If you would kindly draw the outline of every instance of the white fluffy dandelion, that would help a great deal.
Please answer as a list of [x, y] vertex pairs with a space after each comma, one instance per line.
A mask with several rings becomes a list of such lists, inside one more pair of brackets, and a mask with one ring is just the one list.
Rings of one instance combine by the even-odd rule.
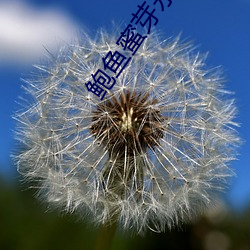
[[181, 44], [178, 38], [161, 41], [156, 34], [149, 36], [116, 81], [114, 87], [108, 92], [103, 100], [87, 90], [85, 84], [98, 69], [103, 69], [103, 58], [110, 50], [125, 53], [122, 47], [116, 45], [117, 34], [113, 37], [101, 31], [98, 38], [93, 40], [86, 35], [79, 43], [61, 51], [48, 66], [37, 66], [41, 76], [27, 82], [26, 90], [33, 98], [31, 103], [15, 116], [19, 123], [18, 137], [24, 149], [16, 158], [19, 171], [28, 179], [36, 180], [36, 187], [43, 200], [68, 212], [78, 212], [98, 223], [109, 223], [115, 219], [123, 229], [135, 228], [139, 233], [147, 227], [162, 232], [166, 225], [170, 227], [191, 218], [213, 202], [214, 191], [221, 191], [232, 174], [228, 164], [234, 157], [238, 136], [234, 129], [235, 124], [233, 120], [235, 113], [234, 101], [228, 98], [228, 93], [222, 89], [222, 80], [217, 70], [207, 70], [204, 66], [204, 57], [195, 52], [191, 44]]

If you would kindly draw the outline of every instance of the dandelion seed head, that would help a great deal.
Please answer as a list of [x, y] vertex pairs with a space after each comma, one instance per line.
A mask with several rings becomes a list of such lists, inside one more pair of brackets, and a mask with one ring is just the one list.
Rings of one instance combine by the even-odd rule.
[[213, 203], [217, 191], [222, 191], [233, 173], [228, 164], [235, 156], [235, 149], [239, 141], [234, 120], [236, 109], [229, 93], [223, 89], [223, 79], [218, 69], [206, 69], [203, 55], [195, 51], [191, 44], [180, 42], [179, 38], [162, 40], [157, 34], [151, 34], [117, 79], [116, 83], [103, 100], [87, 90], [85, 83], [92, 80], [91, 74], [103, 68], [102, 58], [110, 51], [119, 51], [129, 57], [129, 52], [116, 45], [115, 37], [101, 30], [97, 39], [92, 39], [83, 33], [81, 40], [70, 46], [66, 46], [44, 66], [37, 65], [39, 75], [30, 80], [26, 80], [26, 90], [32, 99], [15, 117], [18, 122], [17, 136], [24, 150], [15, 157], [19, 172], [28, 180], [36, 180], [36, 188], [41, 199], [67, 212], [75, 212], [90, 218], [96, 223], [106, 223], [116, 219], [121, 227], [125, 229], [133, 228], [141, 233], [147, 228], [157, 231], [163, 231], [166, 226], [171, 227], [191, 219]]

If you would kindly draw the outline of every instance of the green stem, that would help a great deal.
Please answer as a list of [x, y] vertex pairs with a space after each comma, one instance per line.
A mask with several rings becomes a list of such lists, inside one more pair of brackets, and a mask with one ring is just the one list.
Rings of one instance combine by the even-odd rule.
[[99, 231], [97, 235], [97, 237], [96, 244], [94, 250], [110, 250], [112, 245], [112, 243], [116, 230], [117, 223], [113, 222], [115, 223], [109, 224], [104, 224], [100, 226]]

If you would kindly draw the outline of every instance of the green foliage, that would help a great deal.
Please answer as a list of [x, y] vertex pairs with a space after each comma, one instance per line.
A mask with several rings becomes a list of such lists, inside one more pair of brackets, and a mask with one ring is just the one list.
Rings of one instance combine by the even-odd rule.
[[21, 191], [15, 187], [16, 188], [7, 188], [1, 184], [0, 201], [0, 219], [1, 223], [0, 232], [0, 249], [7, 250], [26, 250], [73, 249], [91, 249], [90, 246], [94, 244], [95, 231], [89, 232], [91, 229], [86, 227], [83, 223], [79, 222], [69, 216], [58, 216], [58, 214], [53, 212], [44, 212], [45, 210], [37, 200], [33, 197], [32, 192], [27, 190]]
[[[59, 249], [66, 250], [79, 249], [90, 250], [94, 248], [97, 233], [97, 229], [78, 221], [71, 215], [61, 216], [56, 212], [46, 211], [46, 208], [38, 201], [33, 197], [35, 193], [19, 183], [11, 186], [0, 182], [0, 250], [53, 250]], [[147, 250], [155, 249], [188, 250], [246, 250], [250, 249], [250, 210], [246, 210], [243, 214], [232, 214], [226, 215], [220, 220], [212, 220], [207, 217], [201, 218], [193, 224], [183, 226], [182, 228], [175, 229], [159, 234], [148, 231], [144, 236], [135, 236], [122, 233], [118, 230], [114, 239], [111, 250], [136, 250], [140, 249]]]

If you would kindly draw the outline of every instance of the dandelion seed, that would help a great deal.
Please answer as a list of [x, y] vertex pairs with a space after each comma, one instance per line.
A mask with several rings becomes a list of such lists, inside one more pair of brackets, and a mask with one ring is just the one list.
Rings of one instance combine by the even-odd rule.
[[236, 110], [234, 104], [227, 92], [222, 89], [222, 81], [218, 70], [207, 70], [204, 65], [204, 57], [195, 52], [191, 44], [182, 44], [178, 38], [161, 41], [156, 34], [150, 35], [117, 79], [115, 84], [102, 101], [84, 86], [91, 79], [91, 75], [103, 67], [102, 59], [108, 51], [119, 51], [114, 38], [101, 31], [99, 39], [92, 40], [86, 34], [78, 45], [73, 45], [59, 53], [48, 66], [37, 66], [42, 74], [34, 80], [27, 82], [26, 91], [32, 96], [33, 100], [25, 109], [17, 114], [16, 118], [19, 122], [18, 138], [25, 148], [16, 158], [18, 169], [28, 180], [37, 180], [38, 195], [44, 200], [68, 212], [78, 212], [89, 217], [96, 223], [105, 223], [116, 220], [123, 229], [134, 227], [139, 233], [148, 228], [162, 232], [166, 226], [170, 227], [187, 220], [200, 213], [214, 201], [214, 192], [223, 190], [229, 177], [233, 174], [228, 164], [235, 156], [235, 146], [240, 142], [234, 127], [238, 125], [233, 121]]

